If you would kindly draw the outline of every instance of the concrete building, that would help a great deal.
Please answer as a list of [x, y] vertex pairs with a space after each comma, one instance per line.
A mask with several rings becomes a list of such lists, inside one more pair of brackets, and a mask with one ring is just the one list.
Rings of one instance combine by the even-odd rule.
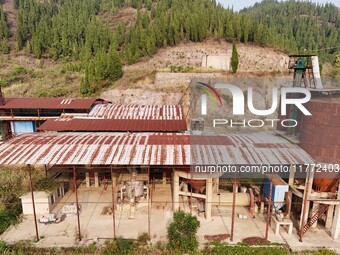
[[202, 62], [201, 66], [205, 68], [212, 68], [220, 70], [228, 71], [230, 68], [230, 56], [227, 54], [222, 54], [218, 55], [204, 55], [202, 58]]
[[101, 99], [91, 98], [76, 99], [72, 98], [5, 98], [0, 92], [0, 139], [5, 140], [14, 136], [20, 135], [22, 134], [36, 132], [39, 126], [45, 122], [46, 120], [58, 118], [61, 116], [67, 116], [88, 114], [95, 105], [108, 103]]
[[[42, 215], [51, 213], [57, 204], [64, 197], [65, 193], [64, 185], [61, 185], [55, 189], [54, 190], [49, 192], [47, 191], [34, 191], [33, 196], [34, 194], [35, 210], [36, 214]], [[34, 213], [31, 193], [29, 192], [20, 197], [22, 205], [23, 215], [33, 215]]]

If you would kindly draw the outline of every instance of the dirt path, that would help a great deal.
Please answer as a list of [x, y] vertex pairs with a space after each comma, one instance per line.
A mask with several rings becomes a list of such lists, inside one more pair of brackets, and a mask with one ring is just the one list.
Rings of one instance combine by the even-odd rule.
[[6, 12], [7, 16], [7, 21], [9, 25], [10, 37], [9, 41], [10, 47], [12, 50], [15, 49], [16, 30], [16, 15], [17, 11], [15, 9], [13, 5], [14, 5], [12, 0], [4, 0], [3, 6], [3, 10]]

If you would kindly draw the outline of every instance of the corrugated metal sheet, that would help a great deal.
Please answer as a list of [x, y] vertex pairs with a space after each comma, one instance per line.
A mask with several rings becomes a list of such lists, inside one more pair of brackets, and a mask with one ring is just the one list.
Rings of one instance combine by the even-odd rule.
[[129, 105], [107, 104], [105, 105], [98, 105], [92, 109], [89, 115], [91, 117], [110, 119], [123, 119], [146, 120], [180, 120], [184, 119], [182, 106], [178, 105]]
[[210, 136], [197, 136], [175, 133], [69, 133], [38, 133], [19, 136], [0, 145], [0, 164], [6, 165], [21, 164], [79, 165], [89, 164], [94, 165], [170, 165], [213, 164], [300, 164], [313, 162], [312, 158], [300, 148], [277, 136], [266, 134], [256, 134], [230, 135], [214, 137]]
[[78, 99], [72, 98], [66, 99], [68, 98], [6, 98], [4, 105], [0, 106], [0, 109], [22, 109], [20, 108], [27, 109], [86, 109], [90, 110], [96, 101], [103, 101], [102, 99], [90, 98], [84, 98]]
[[96, 105], [88, 116], [75, 116], [72, 118], [62, 118], [54, 120], [48, 120], [39, 127], [39, 130], [46, 131], [116, 131], [129, 131], [134, 132], [138, 131], [151, 132], [173, 132], [186, 131], [187, 127], [185, 118], [183, 114], [182, 106], [178, 105], [108, 105]]
[[172, 132], [183, 131], [187, 130], [186, 121], [184, 120], [149, 120], [113, 119], [93, 119], [89, 118], [81, 119], [62, 119], [49, 120], [43, 123], [38, 129], [44, 131], [104, 131], [115, 131], [115, 132], [119, 131], [142, 132], [140, 131], [149, 132]]

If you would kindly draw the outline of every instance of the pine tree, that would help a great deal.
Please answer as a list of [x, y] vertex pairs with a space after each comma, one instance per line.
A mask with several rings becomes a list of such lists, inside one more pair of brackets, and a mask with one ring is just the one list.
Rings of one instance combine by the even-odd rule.
[[88, 71], [86, 69], [85, 74], [85, 75], [81, 82], [80, 87], [80, 91], [81, 95], [85, 96], [89, 94], [90, 90], [90, 84], [88, 75]]
[[237, 44], [233, 43], [232, 54], [231, 58], [231, 62], [232, 72], [235, 73], [236, 73], [238, 68], [239, 62], [237, 50], [236, 45]]

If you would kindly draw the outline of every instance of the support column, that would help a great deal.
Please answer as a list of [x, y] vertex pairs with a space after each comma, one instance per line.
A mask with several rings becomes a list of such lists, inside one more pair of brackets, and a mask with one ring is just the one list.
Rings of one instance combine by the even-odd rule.
[[31, 173], [31, 168], [29, 164], [28, 166], [29, 180], [31, 196], [32, 200], [32, 205], [34, 218], [35, 226], [36, 236], [36, 240], [39, 241], [39, 237], [37, 221], [35, 205], [34, 194], [33, 186], [32, 182]]
[[205, 215], [207, 220], [209, 221], [211, 220], [212, 202], [212, 195], [213, 191], [212, 186], [212, 178], [207, 178], [206, 183], [206, 193], [205, 210]]
[[230, 241], [234, 242], [234, 232], [235, 218], [236, 202], [236, 188], [237, 190], [236, 178], [234, 178], [233, 189], [233, 194], [232, 207], [232, 211], [231, 224]]
[[291, 164], [290, 169], [289, 178], [288, 182], [289, 186], [290, 186], [294, 185], [295, 173], [294, 169], [293, 168]]
[[310, 208], [310, 203], [308, 200], [311, 193], [312, 186], [313, 182], [314, 175], [313, 172], [308, 172], [306, 178], [304, 194], [303, 193], [302, 209], [300, 217], [300, 223], [299, 221], [300, 229], [300, 240], [302, 243], [302, 238], [303, 234], [301, 231], [303, 227], [307, 222]]
[[332, 226], [333, 221], [334, 211], [335, 206], [334, 205], [330, 205], [328, 208], [327, 213], [325, 225], [326, 228], [331, 228]]
[[86, 177], [86, 187], [89, 188], [90, 186], [90, 179], [89, 172], [87, 172], [85, 173]]
[[178, 172], [174, 170], [172, 176], [173, 176], [172, 180], [173, 184], [173, 210], [176, 211], [179, 209], [179, 177], [177, 173]]
[[95, 187], [98, 188], [99, 186], [99, 181], [98, 172], [96, 172], [94, 173], [95, 179]]
[[163, 172], [162, 181], [162, 185], [165, 186], [166, 186], [166, 172]]
[[116, 175], [113, 174], [113, 173], [112, 164], [110, 167], [112, 186], [111, 192], [112, 190], [112, 211], [113, 229], [113, 238], [116, 239], [116, 234], [115, 217], [115, 206], [117, 197], [116, 188]]
[[216, 193], [219, 193], [219, 178], [214, 178], [214, 187], [213, 191]]
[[[340, 205], [336, 205], [335, 210], [335, 212], [332, 227], [331, 233], [331, 237], [334, 239], [339, 239], [340, 235]], [[340, 185], [338, 182], [338, 192], [337, 199], [340, 199]]]
[[80, 242], [82, 238], [81, 237], [80, 217], [79, 209], [78, 196], [77, 188], [76, 177], [76, 169], [74, 165], [73, 168], [73, 184], [75, 192], [76, 198], [76, 203], [77, 215], [78, 231], [78, 238]]

